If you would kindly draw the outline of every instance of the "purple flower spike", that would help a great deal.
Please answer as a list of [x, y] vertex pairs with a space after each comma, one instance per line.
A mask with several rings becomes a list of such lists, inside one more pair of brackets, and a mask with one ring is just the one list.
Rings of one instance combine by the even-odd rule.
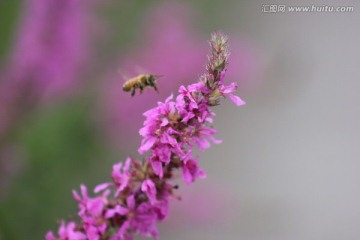
[[72, 221], [66, 226], [62, 222], [57, 239], [51, 231], [46, 236], [47, 240], [63, 239], [118, 240], [131, 240], [137, 234], [143, 237], [151, 237], [155, 239], [159, 239], [157, 223], [164, 220], [168, 215], [168, 203], [171, 198], [180, 198], [173, 193], [179, 187], [173, 184], [174, 179], [178, 176], [181, 170], [184, 183], [189, 184], [206, 177], [206, 172], [199, 167], [198, 159], [193, 156], [193, 151], [196, 146], [202, 151], [210, 147], [212, 143], [219, 144], [221, 140], [216, 140], [214, 136], [217, 132], [212, 126], [214, 114], [211, 109], [212, 106], [219, 105], [222, 98], [227, 97], [239, 106], [245, 103], [232, 93], [236, 90], [236, 83], [224, 86], [224, 79], [228, 62], [227, 39], [221, 32], [217, 32], [212, 35], [210, 43], [211, 53], [207, 67], [207, 72], [201, 76], [200, 81], [187, 87], [183, 86], [179, 87], [179, 94], [175, 99], [172, 95], [163, 102], [158, 102], [156, 107], [145, 112], [146, 119], [143, 127], [139, 132], [142, 137], [139, 153], [146, 155], [141, 163], [134, 159], [127, 158], [124, 165], [122, 162], [113, 165], [112, 182], [104, 183], [95, 187], [96, 197], [92, 198], [88, 195], [86, 187], [81, 185], [81, 195], [73, 191], [74, 197], [79, 204], [79, 216], [82, 222], [76, 226]]

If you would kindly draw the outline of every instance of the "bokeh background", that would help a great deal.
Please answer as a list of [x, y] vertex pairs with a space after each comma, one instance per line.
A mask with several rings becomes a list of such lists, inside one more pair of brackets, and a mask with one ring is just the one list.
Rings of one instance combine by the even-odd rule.
[[[160, 225], [160, 239], [244, 239], [249, 240], [296, 239], [358, 240], [360, 236], [360, 127], [360, 83], [359, 79], [360, 5], [357, 1], [287, 1], [275, 3], [297, 6], [354, 6], [354, 13], [262, 13], [263, 5], [276, 4], [271, 1], [179, 1], [15, 0], [0, 2], [0, 239], [42, 239], [48, 229], [57, 230], [58, 220], [73, 218], [78, 210], [70, 192], [84, 182], [90, 188], [109, 179], [112, 164], [136, 153], [140, 140], [137, 132], [143, 121], [142, 112], [174, 92], [180, 85], [196, 81], [206, 62], [207, 40], [212, 31], [220, 29], [229, 35], [232, 52], [228, 80], [239, 82], [238, 93], [248, 104], [238, 109], [226, 100], [217, 110], [215, 125], [225, 143], [213, 147], [201, 155], [201, 165], [207, 172], [208, 178], [190, 186], [181, 186], [179, 193], [184, 199], [172, 202], [170, 218]], [[160, 95], [150, 90], [133, 98], [120, 90], [124, 77], [136, 75], [145, 71], [165, 76], [159, 81]]]

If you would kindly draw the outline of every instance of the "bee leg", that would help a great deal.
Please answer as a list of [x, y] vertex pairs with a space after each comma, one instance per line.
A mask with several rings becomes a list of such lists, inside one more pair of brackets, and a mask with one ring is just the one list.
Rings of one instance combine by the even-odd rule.
[[142, 88], [144, 87], [140, 85], [139, 89], [140, 87], [140, 95], [142, 93], [144, 88]]
[[135, 94], [135, 89], [134, 87], [131, 91], [131, 96], [134, 96]]
[[158, 89], [157, 89], [156, 85], [153, 85], [154, 90], [158, 93], [159, 93]]

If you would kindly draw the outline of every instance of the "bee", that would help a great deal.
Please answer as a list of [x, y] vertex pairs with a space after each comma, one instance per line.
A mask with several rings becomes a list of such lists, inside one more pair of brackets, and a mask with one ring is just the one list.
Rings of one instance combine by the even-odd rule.
[[154, 88], [158, 93], [157, 85], [156, 87], [156, 83], [157, 79], [161, 76], [149, 74], [141, 74], [128, 80], [123, 84], [123, 91], [127, 92], [131, 92], [131, 96], [134, 96], [135, 94], [136, 89], [140, 89], [140, 93], [142, 93], [143, 89], [147, 87], [151, 87]]

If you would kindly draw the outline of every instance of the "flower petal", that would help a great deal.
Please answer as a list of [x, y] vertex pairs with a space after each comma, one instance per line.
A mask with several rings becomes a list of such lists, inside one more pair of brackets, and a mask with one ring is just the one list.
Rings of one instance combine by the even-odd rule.
[[157, 138], [155, 137], [149, 137], [149, 138], [143, 141], [141, 146], [138, 151], [141, 155], [142, 154], [146, 152], [154, 145], [157, 140]]
[[98, 193], [98, 192], [102, 191], [107, 188], [111, 185], [113, 184], [110, 183], [102, 183], [104, 184], [100, 184], [95, 187], [94, 192], [94, 193]]
[[231, 94], [227, 94], [227, 95], [233, 103], [237, 105], [238, 106], [240, 106], [245, 105], [245, 101], [244, 101], [239, 97], [230, 93]]

